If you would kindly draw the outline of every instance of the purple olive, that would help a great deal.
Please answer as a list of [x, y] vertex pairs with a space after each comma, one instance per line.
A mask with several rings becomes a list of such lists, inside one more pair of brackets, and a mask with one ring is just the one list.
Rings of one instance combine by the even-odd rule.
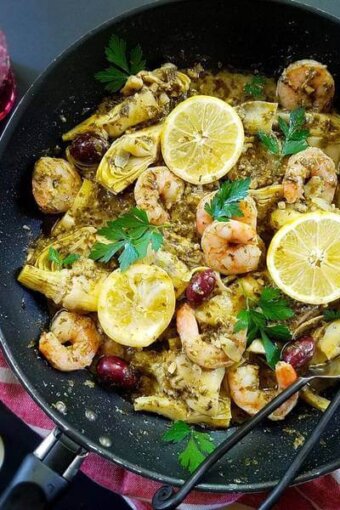
[[93, 132], [86, 132], [77, 136], [72, 142], [69, 148], [70, 155], [73, 159], [75, 164], [78, 164], [88, 166], [94, 165], [100, 162], [100, 161], [107, 150], [109, 145], [106, 139], [98, 134]]
[[103, 355], [99, 360], [96, 367], [96, 370], [98, 378], [102, 383], [112, 386], [116, 386], [125, 389], [130, 389], [134, 388], [137, 384], [137, 377], [134, 371], [130, 367], [126, 361], [116, 356]]
[[300, 338], [287, 344], [284, 348], [282, 352], [282, 359], [286, 362], [292, 365], [295, 369], [304, 367], [308, 364], [313, 357], [315, 350], [315, 344], [314, 339], [310, 336], [304, 336]]
[[194, 274], [191, 279], [186, 290], [186, 297], [190, 304], [199, 305], [206, 299], [207, 299], [214, 289], [216, 284], [216, 277], [214, 271], [210, 269], [208, 269]]

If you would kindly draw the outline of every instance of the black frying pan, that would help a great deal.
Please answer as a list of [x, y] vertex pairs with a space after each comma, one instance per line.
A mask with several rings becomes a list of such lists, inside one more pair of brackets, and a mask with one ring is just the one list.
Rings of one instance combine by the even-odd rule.
[[[89, 388], [85, 383], [91, 378], [87, 370], [69, 374], [54, 371], [29, 344], [48, 322], [46, 300], [22, 288], [16, 281], [17, 270], [25, 260], [25, 249], [29, 241], [24, 225], [29, 225], [35, 238], [40, 232], [43, 220], [32, 200], [30, 189], [31, 174], [34, 161], [61, 141], [60, 135], [85, 117], [84, 107], [94, 108], [103, 95], [103, 88], [93, 77], [94, 73], [105, 66], [103, 49], [113, 31], [133, 44], [140, 43], [146, 55], [149, 69], [169, 60], [183, 67], [199, 61], [211, 69], [221, 63], [225, 66], [242, 70], [258, 69], [265, 74], [276, 75], [291, 61], [301, 58], [314, 58], [327, 64], [340, 88], [340, 22], [315, 10], [298, 7], [291, 2], [270, 2], [262, 0], [188, 0], [183, 2], [161, 3], [148, 9], [144, 8], [109, 22], [85, 36], [56, 60], [28, 91], [3, 134], [0, 145], [0, 293], [1, 343], [10, 364], [29, 393], [63, 431], [76, 442], [118, 464], [147, 477], [179, 485], [187, 474], [177, 464], [177, 445], [163, 445], [159, 439], [169, 422], [163, 418], [134, 412], [130, 403], [114, 393], [109, 393], [99, 387]], [[274, 485], [287, 469], [295, 453], [293, 444], [297, 433], [309, 435], [320, 417], [318, 411], [301, 405], [282, 423], [267, 422], [264, 427], [254, 431], [230, 452], [227, 458], [210, 471], [200, 489], [216, 492], [264, 490]], [[296, 481], [302, 482], [340, 467], [340, 449], [339, 434], [340, 416], [339, 412], [323, 439], [323, 444], [316, 448]], [[216, 441], [220, 442], [230, 431], [211, 431]], [[97, 415], [95, 421], [88, 420], [88, 409]], [[283, 429], [295, 430], [296, 434], [287, 434]], [[55, 462], [53, 466], [60, 464], [60, 451]], [[67, 123], [61, 122], [60, 115], [66, 116]], [[61, 400], [65, 407], [55, 405]]]

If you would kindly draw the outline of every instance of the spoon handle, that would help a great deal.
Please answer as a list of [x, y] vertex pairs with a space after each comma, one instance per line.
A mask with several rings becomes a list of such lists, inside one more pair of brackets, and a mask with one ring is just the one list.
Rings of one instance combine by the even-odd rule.
[[295, 382], [270, 402], [250, 420], [245, 423], [215, 449], [202, 463], [191, 476], [177, 492], [170, 486], [162, 486], [155, 494], [152, 502], [154, 510], [167, 510], [176, 509], [193, 488], [198, 484], [206, 472], [227, 452], [252, 430], [255, 426], [287, 400], [291, 396], [309, 382], [309, 378], [297, 378]]
[[334, 398], [318, 423], [316, 427], [296, 456], [293, 462], [283, 477], [259, 508], [259, 510], [267, 510], [271, 509], [282, 493], [285, 489], [295, 477], [301, 466], [320, 437], [332, 417], [336, 411], [340, 403], [340, 389], [335, 398]]

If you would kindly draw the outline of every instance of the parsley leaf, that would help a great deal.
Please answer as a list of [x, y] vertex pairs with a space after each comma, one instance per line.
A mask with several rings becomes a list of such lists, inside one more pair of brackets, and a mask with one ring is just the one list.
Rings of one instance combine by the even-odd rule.
[[80, 255], [76, 254], [70, 254], [64, 258], [63, 261], [63, 266], [72, 266], [80, 257]]
[[288, 328], [282, 324], [271, 325], [271, 321], [285, 320], [293, 316], [293, 311], [289, 308], [286, 300], [281, 295], [279, 290], [269, 287], [264, 287], [258, 300], [252, 307], [245, 310], [240, 311], [237, 317], [237, 321], [234, 328], [235, 333], [247, 328], [247, 339], [248, 345], [256, 338], [261, 338], [265, 350], [267, 363], [273, 370], [280, 356], [280, 350], [274, 340], [286, 341], [291, 339], [291, 334]]
[[175, 421], [169, 429], [164, 433], [162, 437], [162, 441], [176, 443], [181, 441], [187, 437], [190, 434], [191, 430], [188, 424], [182, 421]]
[[90, 255], [91, 259], [106, 263], [110, 261], [113, 256], [120, 252], [118, 260], [121, 270], [124, 271], [132, 264], [138, 260], [144, 258], [147, 254], [148, 247], [151, 245], [154, 251], [158, 251], [163, 243], [163, 236], [157, 227], [149, 223], [147, 215], [145, 211], [134, 207], [128, 212], [122, 215], [114, 221], [109, 221], [106, 226], [98, 230], [98, 234], [113, 242], [108, 243], [96, 242], [93, 246]]
[[271, 134], [270, 135], [266, 133], [263, 131], [258, 131], [257, 135], [261, 142], [263, 146], [265, 146], [267, 150], [271, 153], [275, 155], [279, 155], [281, 151], [281, 147], [279, 142], [275, 135]]
[[262, 292], [259, 300], [258, 305], [262, 310], [262, 312], [266, 319], [271, 320], [285, 320], [290, 318], [295, 314], [288, 306], [287, 302], [281, 295], [280, 290], [275, 288], [269, 287], [265, 287]]
[[266, 354], [266, 359], [270, 367], [274, 369], [276, 365], [280, 358], [280, 350], [275, 343], [272, 342], [264, 330], [261, 330], [261, 335], [262, 343], [264, 347]]
[[63, 267], [68, 266], [72, 266], [80, 257], [80, 255], [76, 254], [70, 254], [63, 258], [56, 249], [51, 246], [48, 253], [48, 257], [50, 261], [55, 263], [60, 269]]
[[229, 220], [230, 218], [235, 217], [244, 216], [239, 206], [239, 202], [247, 196], [249, 190], [250, 178], [245, 179], [232, 181], [228, 180], [222, 183], [219, 189], [215, 194], [211, 201], [205, 205], [205, 211], [216, 220], [224, 222]]
[[143, 55], [143, 52], [140, 45], [138, 45], [132, 49], [130, 53], [130, 70], [131, 74], [137, 74], [140, 70], [144, 69], [146, 65], [146, 61]]
[[244, 91], [247, 95], [252, 96], [255, 98], [259, 99], [264, 97], [264, 86], [266, 81], [264, 77], [262, 76], [256, 75], [254, 76], [253, 76], [250, 82], [245, 84], [244, 87]]
[[331, 321], [340, 319], [340, 311], [338, 310], [324, 310], [323, 314], [325, 322], [326, 321]]
[[105, 54], [108, 61], [121, 69], [127, 73], [129, 72], [129, 68], [126, 56], [126, 42], [113, 33], [105, 50]]
[[166, 442], [179, 443], [187, 439], [187, 443], [183, 451], [179, 453], [178, 459], [181, 466], [186, 469], [192, 474], [204, 460], [208, 454], [210, 454], [216, 448], [212, 438], [208, 433], [196, 431], [190, 427], [183, 421], [175, 421], [172, 425], [163, 435], [161, 439]]
[[100, 71], [95, 74], [95, 78], [101, 82], [106, 84], [105, 89], [113, 93], [117, 91], [122, 88], [126, 81], [127, 77], [126, 73], [114, 67], [108, 67], [104, 71]]
[[196, 442], [192, 436], [191, 436], [184, 450], [180, 453], [178, 457], [180, 465], [191, 473], [193, 473], [197, 468], [204, 460], [205, 456], [198, 447]]
[[136, 74], [140, 71], [145, 68], [146, 61], [145, 61], [141, 47], [138, 45], [130, 50], [128, 57], [127, 52], [127, 46], [125, 41], [114, 34], [110, 38], [108, 45], [105, 49], [105, 54], [108, 61], [112, 65], [104, 70], [96, 73], [95, 78], [99, 81], [105, 84], [105, 89], [111, 92], [115, 92], [123, 86], [130, 75]]
[[284, 140], [282, 144], [278, 140], [274, 134], [268, 134], [260, 130], [257, 134], [262, 144], [266, 147], [268, 151], [276, 155], [280, 155], [285, 156], [295, 154], [308, 148], [307, 138], [309, 137], [309, 130], [302, 127], [306, 124], [305, 108], [298, 108], [291, 112], [289, 118], [289, 124], [281, 117], [278, 118], [279, 127], [284, 136]]

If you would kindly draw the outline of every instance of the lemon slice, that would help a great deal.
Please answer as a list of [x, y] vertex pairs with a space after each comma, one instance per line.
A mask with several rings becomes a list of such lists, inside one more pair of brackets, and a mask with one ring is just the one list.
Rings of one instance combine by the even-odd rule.
[[162, 154], [165, 162], [171, 171], [184, 180], [194, 184], [206, 184], [217, 180], [226, 174], [236, 163], [241, 153], [244, 140], [243, 125], [235, 109], [225, 102], [217, 98], [203, 95], [199, 95], [190, 98], [179, 104], [166, 119], [161, 137]]
[[304, 215], [282, 227], [274, 236], [269, 247], [267, 257], [267, 265], [271, 276], [275, 283], [284, 293], [301, 302], [311, 304], [324, 304], [340, 298], [340, 214], [315, 212]]
[[98, 302], [98, 316], [100, 324], [106, 334], [115, 341], [120, 344], [137, 348], [146, 347], [155, 341], [168, 326], [174, 313], [176, 301], [174, 287], [171, 279], [163, 269], [145, 264], [135, 264], [123, 273], [119, 268], [110, 274], [102, 286]]

